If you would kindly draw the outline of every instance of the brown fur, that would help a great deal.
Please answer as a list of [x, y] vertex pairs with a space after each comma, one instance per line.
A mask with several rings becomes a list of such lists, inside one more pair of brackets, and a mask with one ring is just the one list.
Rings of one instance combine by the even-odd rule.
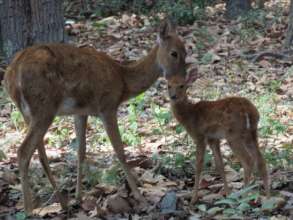
[[[8, 68], [5, 77], [5, 85], [10, 96], [22, 113], [29, 127], [27, 136], [18, 150], [18, 159], [26, 212], [30, 213], [33, 209], [32, 200], [28, 178], [28, 168], [33, 152], [38, 149], [40, 160], [50, 181], [57, 193], [64, 209], [66, 205], [57, 189], [56, 184], [50, 170], [43, 143], [43, 138], [53, 120], [56, 115], [74, 115], [77, 139], [79, 144], [78, 159], [77, 197], [81, 198], [81, 188], [82, 166], [85, 155], [85, 139], [87, 116], [92, 115], [100, 117], [116, 153], [126, 173], [127, 179], [135, 197], [141, 201], [146, 202], [137, 189], [136, 180], [125, 160], [122, 141], [119, 132], [117, 121], [117, 109], [122, 102], [143, 92], [151, 86], [162, 73], [167, 77], [174, 75], [186, 75], [184, 43], [177, 36], [173, 25], [168, 20], [160, 26], [159, 42], [146, 57], [123, 66], [107, 55], [92, 48], [85, 47], [79, 48], [65, 44], [47, 44], [30, 47], [18, 53]], [[175, 58], [172, 54], [174, 51], [178, 54]]]
[[224, 189], [227, 194], [229, 191], [224, 172], [224, 166], [219, 147], [221, 138], [227, 140], [233, 152], [239, 159], [244, 169], [244, 181], [247, 186], [249, 182], [255, 164], [263, 180], [264, 186], [267, 196], [270, 195], [268, 175], [265, 161], [258, 147], [257, 132], [257, 126], [259, 119], [259, 114], [256, 108], [248, 99], [240, 97], [230, 97], [215, 101], [201, 101], [194, 104], [189, 101], [186, 94], [187, 87], [183, 78], [174, 76], [168, 83], [168, 90], [171, 101], [172, 110], [175, 117], [179, 123], [183, 125], [189, 134], [197, 144], [196, 159], [196, 169], [194, 189], [191, 203], [195, 203], [198, 198], [198, 193], [200, 174], [202, 169], [206, 144], [209, 143], [215, 158], [215, 164], [224, 182]]

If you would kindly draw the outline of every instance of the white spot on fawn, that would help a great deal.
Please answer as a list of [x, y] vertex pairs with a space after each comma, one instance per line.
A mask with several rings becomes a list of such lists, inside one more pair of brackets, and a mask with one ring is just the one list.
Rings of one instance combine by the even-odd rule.
[[246, 128], [249, 129], [250, 129], [251, 125], [250, 127], [250, 122], [248, 113], [245, 113], [246, 123]]
[[20, 107], [23, 114], [26, 118], [30, 118], [31, 114], [31, 112], [29, 106], [29, 105], [25, 99], [22, 93], [20, 99]]

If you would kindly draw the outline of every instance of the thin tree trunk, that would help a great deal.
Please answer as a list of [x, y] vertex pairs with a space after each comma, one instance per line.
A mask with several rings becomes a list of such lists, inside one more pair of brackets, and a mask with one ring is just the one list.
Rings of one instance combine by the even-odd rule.
[[283, 45], [284, 49], [285, 49], [289, 50], [292, 45], [293, 37], [293, 0], [290, 1], [289, 17], [288, 26], [285, 39], [284, 42], [284, 47]]
[[62, 4], [62, 0], [0, 0], [0, 24], [1, 28], [0, 37], [2, 45], [1, 49], [7, 63], [10, 61], [15, 53], [20, 50], [35, 43], [50, 42], [60, 42], [64, 41], [64, 26]]

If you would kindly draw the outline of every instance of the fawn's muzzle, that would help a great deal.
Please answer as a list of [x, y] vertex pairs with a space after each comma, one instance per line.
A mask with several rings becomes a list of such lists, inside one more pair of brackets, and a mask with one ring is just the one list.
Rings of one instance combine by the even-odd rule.
[[173, 95], [169, 98], [171, 98], [171, 100], [176, 100], [177, 96], [175, 95]]

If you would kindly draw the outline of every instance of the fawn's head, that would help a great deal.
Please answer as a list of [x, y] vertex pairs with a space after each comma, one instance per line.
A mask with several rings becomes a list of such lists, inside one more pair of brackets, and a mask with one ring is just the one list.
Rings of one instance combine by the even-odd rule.
[[168, 79], [168, 92], [171, 102], [176, 103], [174, 102], [179, 102], [183, 101], [187, 98], [186, 91], [189, 86], [190, 85], [200, 77], [200, 73], [199, 75], [198, 72], [197, 68], [192, 69], [194, 70], [188, 72], [185, 76], [179, 75], [177, 75], [173, 76]]
[[175, 75], [180, 75], [184, 77], [186, 74], [186, 62], [185, 64], [186, 52], [185, 47], [183, 41], [179, 37], [176, 32], [176, 27], [174, 23], [170, 19], [166, 19], [160, 26], [158, 38], [158, 44], [159, 46], [157, 56], [157, 60], [159, 65], [163, 72], [164, 77], [169, 78]]
[[177, 102], [184, 101], [186, 98], [187, 83], [186, 82], [185, 77], [179, 76], [172, 76], [168, 81], [168, 91], [169, 97], [172, 103], [173, 102]]

